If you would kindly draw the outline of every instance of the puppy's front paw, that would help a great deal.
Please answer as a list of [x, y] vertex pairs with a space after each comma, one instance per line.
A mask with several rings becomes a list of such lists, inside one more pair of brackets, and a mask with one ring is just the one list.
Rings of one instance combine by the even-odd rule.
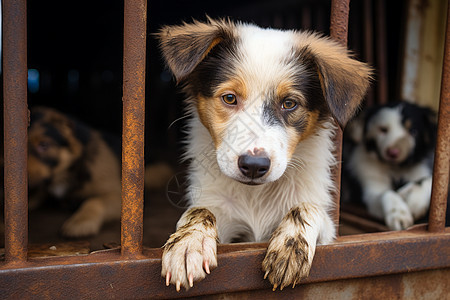
[[199, 226], [185, 226], [179, 228], [175, 233], [171, 235], [169, 239], [163, 247], [162, 266], [162, 270], [161, 275], [166, 278], [166, 283], [167, 287], [171, 283], [175, 285], [178, 292], [182, 285], [186, 290], [193, 286], [194, 282], [202, 280], [211, 270], [217, 266], [217, 232], [215, 227], [206, 228]]
[[408, 208], [398, 207], [388, 212], [385, 218], [386, 225], [392, 230], [402, 230], [407, 228], [411, 226], [414, 222], [411, 213]]
[[77, 238], [95, 235], [99, 233], [102, 223], [102, 218], [93, 216], [81, 214], [75, 214], [67, 220], [63, 225], [61, 229], [61, 234], [67, 237]]
[[314, 251], [308, 243], [303, 237], [299, 236], [292, 237], [283, 235], [273, 236], [269, 244], [268, 250], [262, 265], [263, 270], [265, 274], [264, 278], [269, 280], [273, 286], [274, 292], [278, 286], [281, 290], [292, 283], [293, 287], [302, 279], [308, 276], [311, 267]]
[[388, 227], [392, 230], [402, 230], [407, 228], [413, 225], [414, 221], [413, 217], [409, 208], [407, 204], [403, 200], [400, 195], [392, 191], [388, 191], [383, 195], [382, 199], [385, 212], [385, 222]]

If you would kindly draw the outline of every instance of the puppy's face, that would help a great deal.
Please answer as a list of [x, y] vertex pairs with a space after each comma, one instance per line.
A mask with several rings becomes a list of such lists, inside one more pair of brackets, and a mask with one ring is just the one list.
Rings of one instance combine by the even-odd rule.
[[196, 23], [190, 25], [167, 27], [160, 32], [161, 45], [166, 61], [179, 81], [184, 81], [190, 104], [196, 107], [200, 120], [210, 133], [216, 149], [218, 165], [223, 173], [236, 180], [248, 184], [261, 184], [279, 179], [292, 161], [292, 156], [298, 144], [316, 133], [333, 114], [343, 126], [358, 105], [368, 85], [369, 69], [363, 64], [349, 58], [345, 50], [331, 41], [312, 34], [259, 28], [251, 25], [209, 20], [208, 24]]
[[376, 109], [367, 116], [364, 136], [367, 149], [376, 153], [380, 160], [396, 165], [402, 165], [411, 162], [417, 162], [425, 157], [426, 154], [434, 147], [435, 133], [435, 127], [433, 120], [434, 116], [431, 111], [405, 102], [406, 103], [397, 103]]
[[53, 110], [46, 108], [37, 108], [32, 110], [30, 127], [28, 130], [28, 147], [29, 151], [28, 158], [28, 178], [30, 188], [33, 188], [50, 180], [53, 176], [57, 176], [60, 172], [68, 169], [76, 159], [80, 157], [82, 151], [80, 142], [74, 137], [72, 123], [63, 115]]

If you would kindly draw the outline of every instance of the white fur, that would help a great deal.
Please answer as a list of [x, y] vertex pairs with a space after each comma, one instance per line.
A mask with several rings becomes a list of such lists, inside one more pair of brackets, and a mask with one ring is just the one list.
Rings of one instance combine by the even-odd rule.
[[[252, 241], [267, 241], [274, 230], [288, 211], [302, 202], [313, 203], [326, 212], [332, 208], [332, 200], [329, 193], [333, 188], [333, 183], [330, 176], [330, 167], [333, 163], [334, 159], [332, 152], [333, 146], [331, 139], [334, 127], [329, 123], [316, 134], [301, 142], [297, 147], [283, 176], [276, 181], [256, 186], [251, 186], [240, 183], [228, 177], [221, 172], [216, 159], [214, 145], [209, 133], [197, 118], [192, 118], [190, 125], [190, 133], [188, 146], [187, 158], [192, 160], [190, 179], [192, 188], [200, 189], [199, 197], [189, 199], [192, 207], [205, 207], [212, 211], [216, 217], [220, 242], [225, 243], [230, 242], [234, 235], [243, 231], [248, 232]], [[334, 226], [328, 214], [318, 224], [320, 238], [319, 243], [330, 243], [335, 235]], [[191, 196], [195, 193], [187, 193]]]

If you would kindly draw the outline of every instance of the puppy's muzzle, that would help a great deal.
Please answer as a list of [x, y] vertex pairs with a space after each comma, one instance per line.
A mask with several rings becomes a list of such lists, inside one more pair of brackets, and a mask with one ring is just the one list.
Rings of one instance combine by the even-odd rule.
[[271, 162], [269, 158], [265, 156], [261, 156], [248, 154], [239, 156], [238, 161], [238, 165], [239, 169], [243, 175], [250, 179], [254, 179], [259, 178], [265, 175], [269, 171]]

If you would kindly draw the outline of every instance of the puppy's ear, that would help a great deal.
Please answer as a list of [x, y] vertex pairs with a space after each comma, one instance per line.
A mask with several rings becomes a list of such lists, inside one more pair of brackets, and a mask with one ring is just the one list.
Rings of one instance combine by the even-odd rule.
[[351, 57], [346, 49], [330, 39], [322, 38], [313, 35], [308, 42], [307, 49], [314, 57], [324, 97], [332, 114], [342, 128], [343, 128], [355, 113], [363, 99], [369, 86], [371, 75], [371, 69], [367, 64], [357, 61]]
[[234, 25], [228, 20], [215, 20], [208, 18], [208, 22], [204, 23], [196, 21], [191, 24], [184, 23], [183, 25], [167, 26], [163, 27], [156, 35], [159, 39], [163, 56], [168, 66], [176, 78], [178, 82], [186, 78], [195, 68], [208, 54], [216, 45], [228, 38], [232, 38]]

